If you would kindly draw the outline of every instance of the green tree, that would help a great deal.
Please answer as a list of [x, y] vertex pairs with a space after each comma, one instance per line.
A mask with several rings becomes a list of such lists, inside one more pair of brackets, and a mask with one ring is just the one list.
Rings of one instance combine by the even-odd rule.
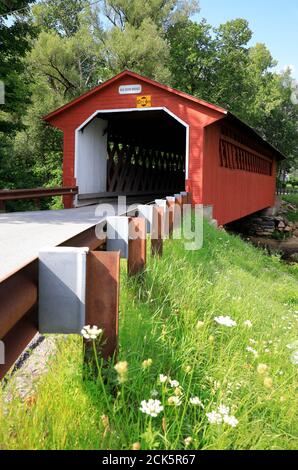
[[53, 0], [49, 1], [44, 1], [36, 5], [33, 10], [36, 25], [39, 26], [42, 31], [54, 31], [63, 36], [72, 36], [78, 32], [80, 28], [80, 13], [90, 4], [89, 0], [67, 0], [62, 2], [61, 0]]
[[0, 80], [4, 81], [5, 89], [5, 104], [0, 105], [0, 131], [13, 131], [20, 123], [20, 117], [28, 102], [29, 97], [27, 84], [23, 80], [22, 73], [24, 70], [24, 64], [22, 60], [30, 46], [30, 35], [34, 34], [34, 29], [28, 19], [28, 6], [35, 1], [15, 0], [8, 0], [0, 4], [0, 58]]
[[252, 37], [252, 33], [246, 20], [242, 19], [236, 19], [221, 25], [215, 29], [216, 55], [215, 69], [216, 79], [215, 86], [212, 95], [213, 101], [238, 114], [243, 115], [243, 107], [246, 107], [250, 96], [250, 88], [248, 83], [246, 70], [249, 63], [249, 54], [248, 43]]
[[17, 184], [17, 178], [13, 178], [12, 169], [14, 168], [13, 161], [13, 140], [18, 129], [22, 128], [22, 117], [30, 101], [30, 89], [28, 81], [24, 78], [24, 71], [25, 67], [23, 59], [30, 46], [30, 38], [34, 33], [34, 28], [28, 19], [29, 7], [34, 1], [18, 0], [8, 0], [0, 3], [0, 53], [1, 57], [0, 64], [0, 80], [5, 84], [5, 100], [4, 104], [0, 104], [0, 138], [1, 142], [0, 151], [0, 187], [12, 187]]
[[156, 25], [149, 19], [144, 19], [138, 29], [131, 25], [127, 24], [124, 31], [116, 27], [112, 28], [107, 34], [104, 47], [107, 63], [107, 67], [113, 75], [122, 71], [128, 69], [160, 81], [169, 83], [171, 79], [171, 75], [167, 64], [169, 52], [167, 43], [160, 33]]
[[298, 121], [297, 117], [298, 107], [291, 102], [291, 86], [292, 80], [288, 72], [284, 75], [273, 70], [276, 64], [269, 51], [264, 44], [258, 44], [253, 47], [249, 47], [249, 43], [252, 33], [246, 20], [238, 19], [226, 23], [214, 29], [203, 20], [199, 23], [193, 22], [189, 20], [172, 25], [167, 32], [167, 36], [170, 46], [170, 59], [169, 63], [174, 83], [177, 88], [224, 107], [228, 109], [257, 130], [260, 134], [288, 157], [280, 166], [280, 171], [285, 172], [297, 165]]
[[144, 2], [143, 0], [101, 0], [104, 7], [104, 14], [113, 26], [122, 29], [124, 32], [127, 24], [133, 27], [138, 28], [142, 25], [143, 21], [150, 18], [153, 23], [159, 28], [166, 30], [170, 25], [190, 17], [199, 11], [199, 4], [198, 0], [148, 0]]
[[173, 78], [173, 86], [191, 94], [206, 100], [210, 100], [212, 96], [212, 92], [214, 88], [216, 79], [215, 67], [216, 57], [216, 43], [212, 36], [212, 28], [204, 19], [199, 23], [193, 22], [189, 20], [185, 20], [170, 26], [167, 32], [167, 39], [170, 45], [169, 67]]
[[249, 85], [247, 81], [246, 72], [249, 62], [249, 51], [247, 45], [252, 35], [246, 20], [238, 19], [226, 23], [214, 29], [203, 20], [198, 24], [190, 20], [179, 22], [168, 29], [167, 36], [170, 46], [170, 67], [176, 86], [197, 96], [242, 114], [243, 105], [249, 96]]

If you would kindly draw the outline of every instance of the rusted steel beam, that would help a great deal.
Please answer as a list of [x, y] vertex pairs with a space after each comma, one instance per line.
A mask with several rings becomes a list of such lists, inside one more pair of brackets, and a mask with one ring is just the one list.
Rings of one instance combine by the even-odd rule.
[[34, 306], [37, 301], [37, 285], [31, 280], [24, 275], [18, 273], [0, 284], [0, 338], [3, 338], [22, 317]]
[[146, 234], [147, 236], [146, 227], [147, 222], [145, 218], [137, 217], [129, 217], [129, 229], [128, 252], [128, 263], [127, 261], [128, 276], [134, 276], [139, 274], [143, 272], [145, 268], [146, 264]]
[[43, 188], [24, 189], [8, 190], [0, 190], [0, 200], [4, 201], [7, 200], [30, 199], [45, 197], [68, 195], [74, 195], [78, 193], [78, 186], [71, 186], [69, 187]]
[[[100, 352], [106, 361], [117, 353], [118, 343], [118, 322], [119, 300], [120, 252], [93, 252], [88, 253], [87, 259], [86, 282], [86, 324], [97, 326], [103, 330], [103, 344]], [[90, 343], [85, 340], [86, 352], [87, 356], [90, 356]]]
[[[37, 332], [38, 319], [37, 318], [37, 297], [38, 275], [38, 259], [35, 259], [19, 270], [13, 273], [0, 283], [0, 337], [4, 343], [6, 355], [5, 360], [5, 365], [0, 365], [0, 378], [2, 378], [12, 366]], [[92, 227], [62, 244], [64, 246], [75, 246], [79, 247], [87, 246], [92, 250], [105, 248], [105, 239], [98, 239], [95, 234], [95, 228]], [[30, 306], [33, 308], [28, 312]]]
[[91, 227], [78, 235], [66, 241], [59, 246], [82, 247], [87, 247], [92, 251], [100, 249], [104, 249], [106, 244], [106, 237], [101, 238], [97, 238], [95, 230], [95, 227]]
[[0, 380], [2, 380], [7, 373], [11, 368], [36, 334], [37, 332], [37, 303], [36, 306], [31, 309], [5, 336], [2, 340], [4, 344], [5, 348], [5, 364], [1, 365], [0, 363]]
[[164, 210], [162, 207], [154, 206], [153, 207], [152, 221], [151, 240], [151, 252], [154, 257], [156, 255], [161, 257], [163, 253], [163, 239], [164, 233], [163, 235], [164, 217]]

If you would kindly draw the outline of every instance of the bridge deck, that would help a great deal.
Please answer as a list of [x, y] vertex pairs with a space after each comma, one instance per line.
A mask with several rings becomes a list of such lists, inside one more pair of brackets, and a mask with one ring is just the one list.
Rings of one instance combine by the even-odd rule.
[[98, 223], [100, 217], [95, 215], [95, 211], [96, 205], [72, 209], [68, 209], [52, 211], [40, 211], [8, 213], [0, 214], [0, 282], [11, 274], [37, 257], [40, 249], [46, 246], [56, 246], [77, 235], [81, 232]]

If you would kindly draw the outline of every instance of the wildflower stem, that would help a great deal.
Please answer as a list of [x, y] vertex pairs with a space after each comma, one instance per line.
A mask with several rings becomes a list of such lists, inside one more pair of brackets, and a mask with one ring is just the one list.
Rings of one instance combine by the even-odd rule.
[[96, 364], [98, 373], [97, 378], [98, 381], [100, 382], [105, 400], [106, 402], [107, 408], [110, 412], [110, 404], [106, 393], [106, 389], [103, 381], [102, 374], [102, 365], [100, 366], [98, 359], [98, 354], [96, 349], [95, 340], [92, 340], [93, 346], [93, 350]]
[[191, 373], [189, 382], [188, 386], [184, 403], [182, 415], [181, 417], [177, 435], [177, 438], [174, 445], [174, 449], [178, 449], [177, 448], [179, 442], [179, 439], [183, 423], [187, 408], [188, 408], [188, 403], [190, 395], [190, 390], [192, 382], [194, 372], [194, 368], [193, 368]]

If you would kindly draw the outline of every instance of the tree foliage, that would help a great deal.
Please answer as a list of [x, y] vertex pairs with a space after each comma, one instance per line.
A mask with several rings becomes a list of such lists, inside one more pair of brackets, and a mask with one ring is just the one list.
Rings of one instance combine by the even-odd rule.
[[188, 21], [176, 24], [169, 28], [167, 32], [167, 37], [170, 44], [170, 67], [175, 87], [188, 92], [206, 100], [227, 108], [258, 131], [261, 135], [288, 157], [286, 161], [281, 164], [279, 172], [284, 173], [298, 166], [298, 106], [292, 103], [291, 98], [292, 91], [291, 86], [292, 80], [289, 69], [286, 73], [279, 73], [274, 70], [277, 64], [264, 44], [260, 44], [250, 47], [249, 43], [252, 37], [252, 33], [246, 20], [242, 19], [237, 19], [214, 28], [203, 20], [199, 22]]
[[25, 68], [24, 57], [30, 45], [30, 39], [34, 34], [34, 27], [28, 20], [27, 16], [29, 5], [34, 1], [18, 0], [7, 0], [0, 3], [0, 80], [4, 83], [5, 87], [4, 104], [0, 104], [0, 187], [12, 187], [19, 179], [22, 169], [20, 167], [17, 175], [12, 172], [15, 168], [13, 157], [13, 142], [17, 131], [23, 127], [23, 117], [29, 104], [30, 93], [28, 80], [25, 77]]

